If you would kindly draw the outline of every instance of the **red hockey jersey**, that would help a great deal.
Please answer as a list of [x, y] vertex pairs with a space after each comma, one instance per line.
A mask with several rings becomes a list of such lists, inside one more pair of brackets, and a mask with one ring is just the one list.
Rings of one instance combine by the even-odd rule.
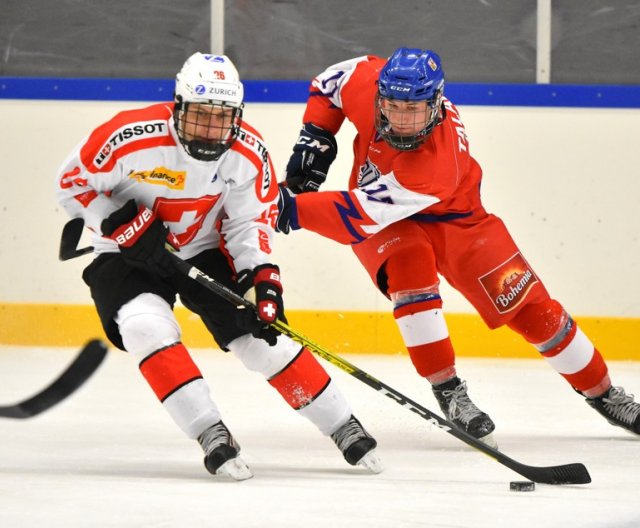
[[391, 147], [378, 135], [374, 125], [375, 102], [378, 75], [386, 60], [378, 57], [367, 56], [353, 59], [332, 66], [313, 80], [303, 122], [310, 122], [336, 134], [346, 117], [354, 124], [357, 132], [354, 142], [354, 162], [351, 175], [349, 192], [306, 193], [296, 198], [300, 226], [343, 243], [356, 243], [396, 221], [413, 216], [424, 221], [445, 220], [469, 215], [481, 206], [479, 192], [481, 168], [470, 154], [465, 130], [455, 106], [445, 98], [445, 118], [420, 147], [412, 151], [400, 151]]

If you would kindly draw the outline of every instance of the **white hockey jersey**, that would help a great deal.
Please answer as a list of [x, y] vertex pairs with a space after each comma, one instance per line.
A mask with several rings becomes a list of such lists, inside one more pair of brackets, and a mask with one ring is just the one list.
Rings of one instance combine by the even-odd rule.
[[271, 159], [259, 133], [244, 121], [234, 145], [216, 161], [204, 162], [190, 157], [179, 142], [173, 120], [173, 103], [160, 103], [141, 109], [121, 112], [95, 130], [75, 148], [59, 170], [56, 189], [58, 200], [71, 217], [83, 217], [86, 225], [94, 232], [92, 242], [96, 253], [119, 251], [114, 241], [101, 236], [100, 225], [103, 219], [132, 198], [152, 209], [176, 237], [180, 246], [179, 256], [186, 260], [207, 249], [221, 247], [230, 256], [237, 271], [269, 262], [277, 212], [277, 184]]

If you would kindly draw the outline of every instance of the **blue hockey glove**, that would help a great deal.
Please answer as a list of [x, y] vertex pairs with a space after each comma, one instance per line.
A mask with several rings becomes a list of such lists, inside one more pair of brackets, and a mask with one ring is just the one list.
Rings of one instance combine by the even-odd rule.
[[298, 222], [297, 209], [295, 196], [287, 186], [283, 182], [279, 186], [278, 208], [279, 212], [276, 221], [276, 231], [287, 234], [292, 230], [300, 229]]
[[293, 153], [286, 167], [286, 181], [289, 188], [296, 194], [304, 192], [312, 192], [317, 191], [319, 187], [326, 179], [330, 165], [335, 160], [337, 153], [337, 141], [332, 133], [310, 123], [305, 123], [302, 128], [298, 139], [293, 149]]

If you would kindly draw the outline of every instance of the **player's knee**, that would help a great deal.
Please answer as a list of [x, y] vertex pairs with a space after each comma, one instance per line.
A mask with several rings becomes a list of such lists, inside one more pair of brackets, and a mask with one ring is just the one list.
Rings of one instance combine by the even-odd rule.
[[138, 296], [120, 308], [115, 319], [126, 350], [139, 361], [143, 359], [153, 352], [180, 340], [180, 329], [169, 304], [157, 295], [145, 293]]
[[431, 288], [437, 289], [439, 283], [435, 261], [431, 246], [424, 244], [420, 244], [410, 247], [406, 247], [392, 253], [385, 263], [383, 268], [388, 286], [388, 294]]
[[236, 355], [249, 370], [259, 372], [268, 379], [280, 371], [297, 355], [300, 350], [301, 346], [289, 338], [285, 336], [280, 335], [275, 346], [271, 346], [263, 340], [255, 338], [250, 335], [244, 335], [232, 341], [228, 346], [229, 350]]
[[525, 304], [508, 324], [509, 328], [515, 331], [521, 335], [529, 342], [535, 345], [553, 340], [558, 334], [562, 333], [570, 320], [570, 317], [559, 302], [550, 298], [542, 302]]
[[429, 286], [421, 287], [417, 287], [390, 292], [390, 296], [394, 310], [406, 306], [416, 304], [428, 304], [430, 308], [442, 308], [442, 301], [439, 290], [439, 284], [436, 283]]

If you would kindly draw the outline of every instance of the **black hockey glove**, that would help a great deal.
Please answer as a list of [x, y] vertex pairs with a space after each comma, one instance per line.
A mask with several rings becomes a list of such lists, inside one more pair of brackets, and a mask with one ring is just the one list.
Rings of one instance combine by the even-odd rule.
[[300, 229], [297, 212], [296, 198], [286, 185], [285, 183], [279, 184], [278, 211], [278, 215], [276, 221], [276, 231], [287, 234], [292, 230]]
[[304, 192], [317, 191], [319, 187], [326, 179], [330, 165], [335, 160], [337, 153], [337, 141], [332, 133], [310, 123], [305, 123], [302, 128], [298, 139], [293, 149], [293, 153], [286, 167], [286, 184], [296, 194]]
[[256, 310], [243, 307], [238, 307], [236, 320], [239, 327], [256, 337], [264, 340], [271, 346], [275, 345], [279, 332], [269, 325], [279, 319], [285, 322], [284, 309], [279, 269], [275, 264], [263, 264], [251, 270], [244, 270], [239, 273], [236, 280], [239, 293], [256, 306]]
[[131, 199], [119, 209], [115, 211], [100, 224], [103, 235], [115, 241], [118, 245], [123, 259], [131, 266], [157, 274], [163, 277], [168, 277], [176, 271], [166, 248], [166, 243], [177, 250], [178, 244], [174, 236], [156, 215], [151, 210], [144, 206], [137, 207], [135, 200]]

